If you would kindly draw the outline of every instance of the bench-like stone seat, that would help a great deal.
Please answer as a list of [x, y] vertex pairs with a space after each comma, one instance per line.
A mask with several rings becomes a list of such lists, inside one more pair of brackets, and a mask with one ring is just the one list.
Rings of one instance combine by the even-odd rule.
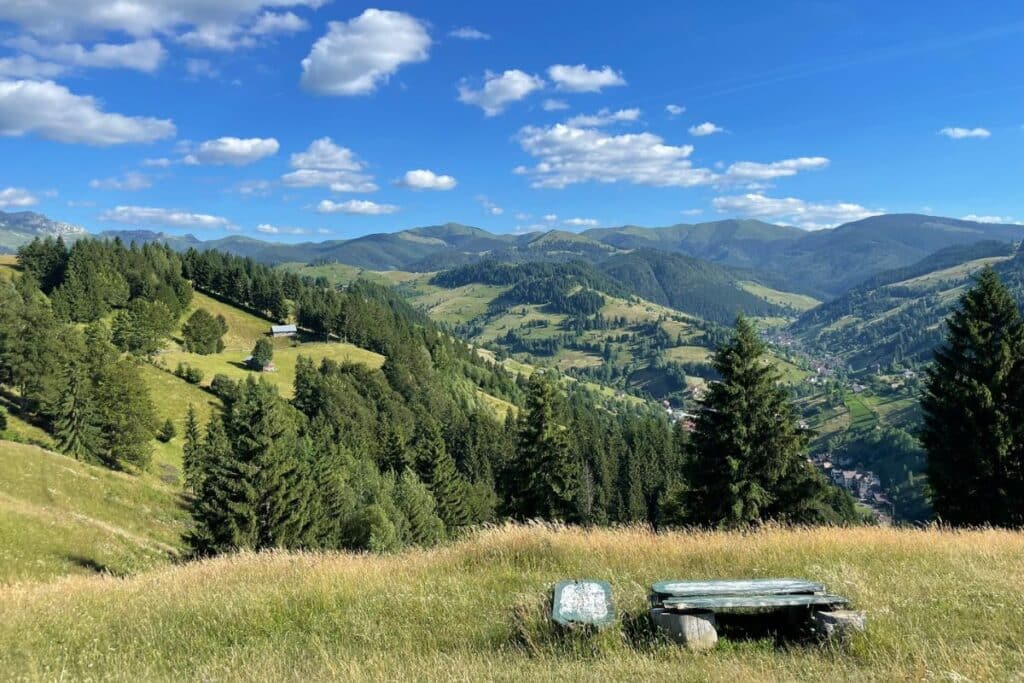
[[816, 594], [826, 592], [823, 584], [797, 579], [784, 578], [780, 579], [707, 580], [703, 581], [661, 581], [653, 584], [652, 589], [656, 595], [671, 597], [709, 596], [777, 595], [800, 594]]
[[777, 608], [801, 606], [834, 607], [845, 605], [848, 601], [840, 596], [825, 594], [781, 594], [777, 595], [753, 594], [744, 595], [708, 595], [702, 596], [668, 597], [662, 600], [662, 604], [665, 609], [673, 611], [696, 610], [706, 610], [719, 611], [727, 609], [754, 608]]

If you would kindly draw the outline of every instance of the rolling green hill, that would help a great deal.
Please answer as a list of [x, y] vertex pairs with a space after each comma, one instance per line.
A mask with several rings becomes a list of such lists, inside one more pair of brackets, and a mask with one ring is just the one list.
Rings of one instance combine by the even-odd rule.
[[1011, 285], [1019, 289], [1023, 263], [1020, 257], [1013, 258], [1014, 245], [1000, 242], [982, 242], [974, 245], [949, 247], [910, 266], [881, 273], [837, 298], [805, 312], [792, 326], [792, 331], [806, 343], [827, 353], [838, 355], [856, 369], [889, 365], [894, 361], [916, 363], [930, 360], [932, 349], [941, 341], [943, 321], [979, 269], [992, 265]]
[[116, 575], [125, 575], [164, 565], [179, 553], [181, 535], [186, 527], [187, 516], [177, 490], [152, 479], [134, 476], [83, 463], [34, 446], [0, 440], [0, 584], [106, 571]]

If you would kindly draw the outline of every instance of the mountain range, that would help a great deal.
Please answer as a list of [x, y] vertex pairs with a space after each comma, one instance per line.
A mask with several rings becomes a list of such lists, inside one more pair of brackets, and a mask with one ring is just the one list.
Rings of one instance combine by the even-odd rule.
[[0, 253], [12, 252], [23, 244], [30, 242], [33, 238], [49, 236], [55, 237], [60, 236], [73, 238], [87, 234], [85, 229], [78, 225], [52, 220], [41, 214], [29, 211], [8, 213], [0, 210]]

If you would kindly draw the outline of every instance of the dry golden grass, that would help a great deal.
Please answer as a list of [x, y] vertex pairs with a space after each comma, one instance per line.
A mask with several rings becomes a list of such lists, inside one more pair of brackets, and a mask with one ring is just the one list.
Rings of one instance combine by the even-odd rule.
[[[240, 555], [150, 572], [128, 579], [74, 577], [53, 583], [0, 587], [0, 673], [4, 678], [173, 680], [723, 680], [1009, 680], [1024, 668], [1024, 596], [1024, 534], [999, 531], [856, 529], [766, 530], [742, 534], [713, 532], [654, 535], [642, 530], [586, 530], [543, 527], [505, 527], [480, 532], [452, 546], [391, 556], [295, 554]], [[585, 643], [552, 640], [530, 650], [516, 643], [515, 607], [538, 604], [554, 581], [566, 577], [595, 577], [611, 581], [619, 614], [643, 614], [648, 584], [660, 578], [799, 576], [821, 580], [869, 614], [869, 629], [844, 647], [809, 645], [778, 647], [770, 640], [722, 642], [711, 654], [693, 654], [664, 643], [636, 643], [615, 627]]]

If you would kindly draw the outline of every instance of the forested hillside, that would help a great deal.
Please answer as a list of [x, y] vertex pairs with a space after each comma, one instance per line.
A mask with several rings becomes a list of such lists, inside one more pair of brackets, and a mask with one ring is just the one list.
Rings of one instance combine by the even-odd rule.
[[974, 275], [986, 265], [992, 265], [1018, 293], [1024, 294], [1020, 284], [1022, 263], [1019, 255], [1013, 259], [1015, 246], [1009, 243], [985, 241], [973, 245], [949, 247], [907, 267], [884, 272], [853, 288], [841, 296], [806, 312], [795, 322], [792, 329], [806, 342], [826, 352], [840, 356], [856, 369], [877, 365], [888, 366], [895, 362], [918, 363], [930, 361], [931, 352], [943, 335], [942, 322]]

